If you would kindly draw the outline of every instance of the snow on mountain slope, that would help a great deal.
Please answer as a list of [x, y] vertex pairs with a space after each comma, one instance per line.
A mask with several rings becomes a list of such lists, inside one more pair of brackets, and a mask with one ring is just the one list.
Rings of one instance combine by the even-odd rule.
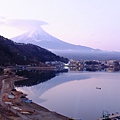
[[28, 32], [13, 38], [12, 39], [13, 41], [21, 43], [31, 43], [39, 46], [50, 50], [53, 51], [57, 51], [61, 50], [60, 51], [64, 50], [75, 51], [94, 51], [94, 49], [87, 47], [78, 45], [74, 45], [60, 40], [54, 37], [46, 32], [40, 27], [39, 28], [39, 29], [32, 30]]

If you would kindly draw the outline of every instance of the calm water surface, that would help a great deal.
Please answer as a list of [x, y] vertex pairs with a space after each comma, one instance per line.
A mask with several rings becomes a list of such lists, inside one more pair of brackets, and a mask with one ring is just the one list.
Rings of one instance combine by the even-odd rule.
[[[72, 118], [80, 118], [83, 120], [96, 120], [102, 116], [102, 111], [106, 110], [110, 113], [120, 112], [120, 73], [118, 72], [109, 73], [107, 72], [70, 72], [66, 73], [62, 73], [48, 81], [29, 87], [22, 87], [16, 88], [19, 90], [24, 92], [28, 94], [28, 98], [32, 99], [35, 102], [47, 108], [52, 111], [54, 111]], [[96, 87], [102, 88], [100, 89], [96, 89]]]

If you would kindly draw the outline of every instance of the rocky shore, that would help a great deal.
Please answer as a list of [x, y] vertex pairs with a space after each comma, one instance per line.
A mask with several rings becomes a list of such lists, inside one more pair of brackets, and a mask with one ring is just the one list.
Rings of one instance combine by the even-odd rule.
[[[32, 100], [27, 99], [27, 95], [21, 92], [16, 90], [14, 87], [14, 82], [17, 81], [27, 79], [27, 78], [22, 77], [18, 76], [11, 74], [13, 75], [4, 75], [0, 76], [0, 91], [1, 89], [0, 96], [0, 119], [2, 120], [6, 119], [4, 120], [69, 120], [71, 119], [67, 117], [57, 113], [49, 110], [41, 106], [36, 104], [37, 103], [32, 102]], [[4, 108], [5, 113], [4, 115], [3, 110]]]

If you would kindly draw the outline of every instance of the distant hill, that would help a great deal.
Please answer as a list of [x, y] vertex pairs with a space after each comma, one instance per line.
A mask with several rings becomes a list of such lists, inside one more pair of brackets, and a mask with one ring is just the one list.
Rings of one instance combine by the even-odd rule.
[[30, 31], [23, 34], [15, 37], [11, 39], [13, 40], [13, 41], [21, 43], [31, 43], [39, 46], [49, 50], [53, 52], [58, 55], [66, 57], [70, 59], [75, 59], [80, 60], [80, 59], [84, 60], [88, 59], [86, 60], [93, 60], [97, 59], [102, 60], [115, 59], [120, 60], [120, 52], [115, 52], [105, 51], [84, 46], [71, 44], [58, 39], [44, 31], [40, 26], [39, 28], [38, 28], [34, 30], [30, 30]]
[[51, 52], [45, 49], [35, 45], [31, 44], [27, 44], [17, 43], [12, 41], [8, 39], [3, 37], [4, 36], [0, 36], [0, 65], [4, 65], [19, 64], [25, 64], [36, 63], [48, 61], [57, 61], [68, 62], [68, 60], [69, 59], [58, 56]]

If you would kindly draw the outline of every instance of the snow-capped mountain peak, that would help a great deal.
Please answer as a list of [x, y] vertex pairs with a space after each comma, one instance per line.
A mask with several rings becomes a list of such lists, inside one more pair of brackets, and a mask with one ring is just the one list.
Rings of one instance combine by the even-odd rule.
[[35, 29], [32, 30], [25, 33], [14, 38], [12, 38], [13, 41], [21, 43], [31, 43], [47, 49], [54, 51], [59, 51], [57, 50], [62, 51], [60, 50], [64, 51], [63, 50], [79, 51], [77, 50], [86, 51], [90, 51], [94, 49], [87, 47], [78, 45], [74, 45], [69, 43], [67, 43], [63, 41], [58, 39], [44, 31], [40, 26], [39, 28]]

